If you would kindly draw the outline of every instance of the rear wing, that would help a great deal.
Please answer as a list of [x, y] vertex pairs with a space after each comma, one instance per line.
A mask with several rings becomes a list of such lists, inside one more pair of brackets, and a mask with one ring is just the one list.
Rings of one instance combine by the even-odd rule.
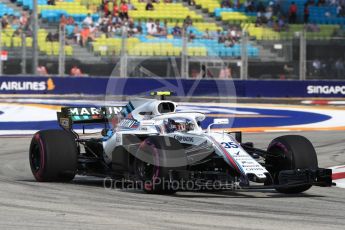
[[122, 106], [106, 106], [102, 107], [63, 107], [60, 112], [57, 112], [57, 118], [59, 125], [63, 128], [68, 130], [72, 129], [73, 124], [80, 124], [105, 123], [113, 120], [118, 118], [121, 114]]

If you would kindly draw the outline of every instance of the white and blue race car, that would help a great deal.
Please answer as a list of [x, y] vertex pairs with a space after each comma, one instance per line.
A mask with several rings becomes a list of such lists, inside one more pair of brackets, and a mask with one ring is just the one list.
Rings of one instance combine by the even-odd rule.
[[[162, 99], [150, 99], [142, 98], [131, 100], [118, 114], [113, 107], [64, 107], [58, 114], [58, 119], [61, 129], [57, 130], [43, 130], [36, 133], [32, 139], [29, 155], [31, 169], [36, 180], [41, 182], [52, 181], [72, 181], [76, 174], [108, 177], [134, 183], [147, 192], [152, 193], [173, 193], [180, 190], [211, 190], [228, 189], [271, 188], [283, 193], [298, 193], [306, 191], [313, 185], [322, 186], [332, 186], [331, 169], [323, 169], [318, 167], [317, 156], [313, 145], [305, 137], [296, 135], [288, 135], [275, 138], [269, 145], [267, 150], [255, 148], [252, 143], [242, 143], [241, 132], [218, 132], [212, 131], [211, 126], [228, 124], [228, 119], [215, 119], [206, 131], [201, 128], [205, 115], [196, 111], [186, 111], [176, 112], [177, 103]], [[74, 129], [74, 125], [85, 125], [90, 123], [105, 125], [99, 136], [90, 138], [77, 134]], [[168, 93], [162, 92], [155, 94], [163, 96]]]

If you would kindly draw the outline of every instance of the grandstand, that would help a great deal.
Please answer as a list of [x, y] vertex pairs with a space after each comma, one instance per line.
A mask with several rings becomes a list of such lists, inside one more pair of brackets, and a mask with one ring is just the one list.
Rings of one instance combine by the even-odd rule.
[[[57, 63], [60, 51], [64, 51], [67, 62], [77, 62], [82, 65], [99, 63], [100, 65], [109, 64], [119, 60], [125, 46], [125, 52], [129, 58], [150, 58], [154, 60], [167, 60], [173, 57], [180, 60], [184, 47], [183, 35], [187, 41], [185, 54], [191, 58], [199, 58], [211, 60], [221, 59], [228, 63], [237, 63], [243, 54], [247, 55], [249, 62], [275, 62], [279, 65], [294, 62], [296, 58], [292, 55], [288, 56], [286, 50], [272, 49], [277, 42], [298, 40], [301, 31], [305, 31], [307, 40], [321, 43], [321, 48], [330, 40], [343, 34], [345, 22], [345, 17], [339, 15], [339, 6], [333, 5], [317, 5], [318, 1], [309, 1], [308, 9], [309, 13], [308, 24], [304, 24], [305, 4], [307, 0], [295, 0], [297, 7], [297, 24], [288, 23], [290, 5], [293, 1], [272, 1], [268, 0], [256, 1], [251, 5], [246, 1], [195, 0], [195, 4], [187, 4], [191, 1], [164, 1], [152, 3], [153, 10], [147, 10], [147, 1], [133, 0], [129, 2], [93, 0], [58, 0], [54, 1], [38, 0], [39, 25], [38, 36], [39, 56], [44, 60], [48, 60]], [[23, 28], [22, 22], [10, 24], [1, 31], [2, 49], [8, 50], [11, 59], [21, 61], [24, 44], [27, 49], [27, 53], [29, 60], [32, 49], [32, 33], [30, 26]], [[33, 8], [33, 0], [5, 0], [0, 6], [0, 16], [4, 18], [10, 16], [12, 21], [24, 17], [30, 18], [30, 12]], [[65, 33], [62, 46], [58, 28], [63, 26]], [[249, 41], [243, 46], [242, 36], [249, 36]], [[123, 43], [123, 35], [127, 41]], [[246, 52], [242, 51], [245, 46]]]

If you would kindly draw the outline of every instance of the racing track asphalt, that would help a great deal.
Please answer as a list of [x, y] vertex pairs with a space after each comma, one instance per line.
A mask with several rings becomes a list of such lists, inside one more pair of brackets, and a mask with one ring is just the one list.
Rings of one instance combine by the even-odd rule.
[[[173, 196], [149, 195], [137, 190], [133, 191], [117, 190], [105, 190], [102, 185], [102, 180], [94, 179], [80, 178], [69, 184], [55, 183], [38, 183], [34, 181], [29, 168], [27, 152], [30, 138], [0, 138], [1, 147], [0, 154], [0, 229], [119, 229], [123, 230], [132, 229], [263, 229], [344, 229], [345, 223], [345, 190], [336, 187], [328, 188], [315, 187], [301, 195], [283, 195], [270, 190], [213, 193], [179, 192]], [[308, 137], [314, 144], [317, 150], [319, 158], [319, 165], [323, 167], [345, 164], [345, 137], [343, 132], [307, 132], [302, 134]], [[258, 147], [266, 147], [271, 139], [284, 133], [262, 133], [258, 134], [244, 134], [244, 141], [255, 140]]]

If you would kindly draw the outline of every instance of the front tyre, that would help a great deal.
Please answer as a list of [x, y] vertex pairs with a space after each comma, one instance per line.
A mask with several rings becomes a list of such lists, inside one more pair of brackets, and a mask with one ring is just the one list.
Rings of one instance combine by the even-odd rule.
[[40, 182], [67, 182], [72, 180], [76, 174], [77, 166], [77, 156], [78, 152], [75, 140], [72, 134], [64, 130], [44, 130], [38, 132], [33, 136], [30, 147], [29, 154], [29, 158], [31, 170], [36, 180]]
[[[286, 135], [274, 139], [270, 144], [267, 150], [272, 156], [268, 155], [265, 162], [267, 166], [266, 168], [272, 176], [275, 184], [279, 185], [279, 172], [283, 170], [308, 169], [317, 169], [318, 165], [317, 156], [314, 148], [311, 142], [306, 138], [302, 136], [298, 135]], [[290, 194], [303, 192], [311, 188], [312, 185], [306, 184], [308, 185], [301, 185], [297, 186], [277, 187], [276, 189], [278, 192]]]

